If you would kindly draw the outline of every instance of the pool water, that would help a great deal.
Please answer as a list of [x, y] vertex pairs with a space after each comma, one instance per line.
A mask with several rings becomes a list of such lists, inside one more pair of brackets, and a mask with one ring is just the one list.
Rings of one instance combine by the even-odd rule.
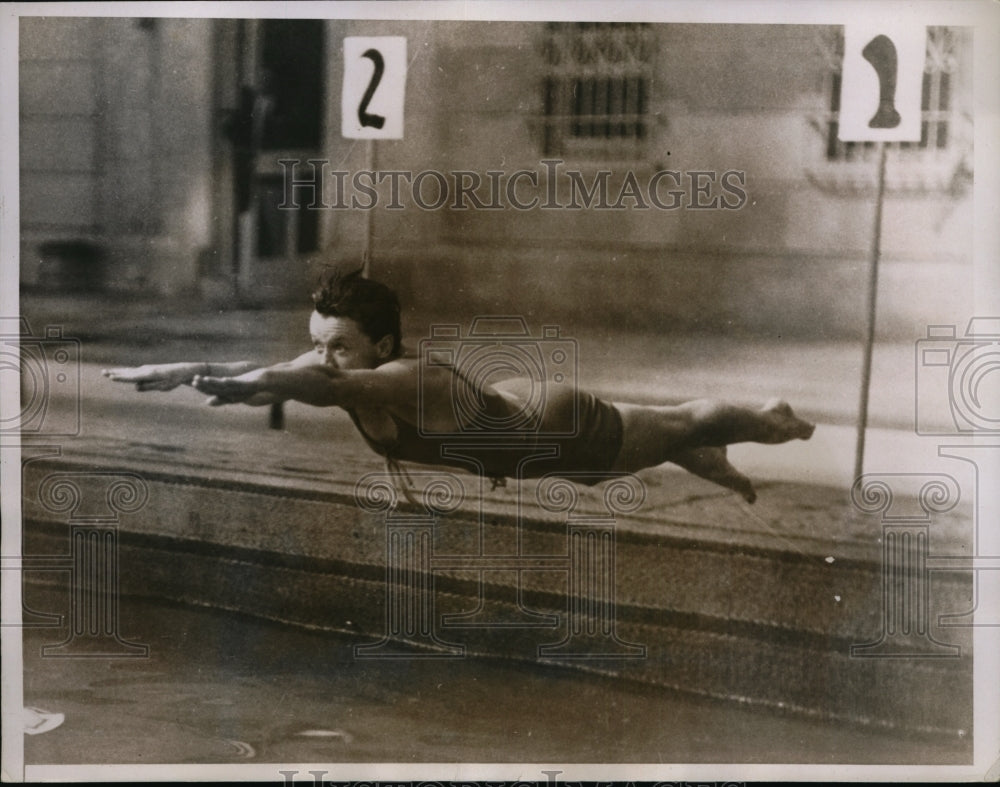
[[[68, 632], [54, 628], [24, 628], [24, 704], [66, 717], [55, 730], [24, 738], [26, 764], [115, 763], [559, 762], [570, 763], [970, 763], [972, 753], [971, 736], [956, 740], [928, 739], [796, 717], [554, 667], [480, 659], [354, 660], [354, 638], [298, 629], [218, 611], [125, 598], [120, 605], [122, 638], [149, 645], [149, 658], [93, 659], [40, 657], [40, 647], [64, 641]], [[57, 611], [66, 598], [55, 589], [34, 587], [26, 595], [35, 611]]]

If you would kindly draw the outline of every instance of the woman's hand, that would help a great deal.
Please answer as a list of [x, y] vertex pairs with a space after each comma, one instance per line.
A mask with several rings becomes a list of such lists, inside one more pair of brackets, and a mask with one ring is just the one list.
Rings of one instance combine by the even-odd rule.
[[263, 383], [264, 374], [266, 370], [258, 369], [236, 377], [213, 377], [196, 375], [191, 383], [198, 391], [211, 395], [207, 403], [211, 406], [218, 406], [237, 403], [256, 405], [271, 403], [278, 400], [267, 392]]
[[205, 363], [180, 363], [148, 365], [103, 370], [103, 375], [113, 381], [135, 384], [137, 391], [169, 391], [180, 385], [192, 384], [193, 379], [199, 372], [203, 372], [209, 367]]

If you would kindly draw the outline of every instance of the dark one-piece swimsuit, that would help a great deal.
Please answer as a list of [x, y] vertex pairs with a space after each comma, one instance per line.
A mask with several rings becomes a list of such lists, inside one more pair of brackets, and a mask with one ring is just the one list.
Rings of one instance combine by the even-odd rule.
[[[578, 483], [592, 485], [617, 475], [611, 471], [621, 449], [623, 429], [621, 414], [613, 405], [570, 385], [552, 388], [537, 405], [535, 417], [512, 421], [509, 409], [497, 395], [476, 396], [472, 400], [484, 408], [479, 417], [464, 418], [465, 426], [446, 434], [424, 430], [386, 411], [395, 428], [395, 440], [378, 442], [366, 432], [355, 410], [346, 410], [368, 445], [385, 459], [390, 472], [398, 477], [400, 461], [460, 468], [492, 479], [495, 485], [504, 484], [506, 478], [539, 478], [546, 475], [564, 476]], [[511, 423], [509, 428], [497, 428], [506, 422]]]

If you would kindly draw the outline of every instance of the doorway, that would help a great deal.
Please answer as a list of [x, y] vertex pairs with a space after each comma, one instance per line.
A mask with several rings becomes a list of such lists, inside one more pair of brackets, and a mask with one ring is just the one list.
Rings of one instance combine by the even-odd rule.
[[[327, 94], [326, 31], [322, 20], [276, 19], [218, 20], [219, 66], [216, 90], [224, 114], [220, 126], [223, 145], [220, 151], [219, 223], [230, 227], [229, 277], [238, 302], [248, 305], [270, 303], [302, 296], [304, 264], [299, 264], [303, 257], [316, 251], [321, 243], [319, 212], [308, 208], [310, 200], [297, 198], [291, 208], [285, 202], [285, 162], [299, 160], [301, 173], [307, 160], [321, 157]], [[321, 167], [317, 167], [317, 198], [322, 194]]]

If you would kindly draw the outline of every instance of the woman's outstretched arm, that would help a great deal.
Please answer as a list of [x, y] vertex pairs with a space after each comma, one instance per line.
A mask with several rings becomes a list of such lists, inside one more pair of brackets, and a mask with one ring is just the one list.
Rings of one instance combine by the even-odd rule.
[[322, 364], [301, 365], [292, 363], [257, 369], [233, 377], [196, 376], [191, 384], [198, 390], [211, 396], [208, 403], [213, 406], [238, 403], [256, 404], [263, 397], [269, 397], [268, 401], [294, 400], [318, 407], [339, 406], [349, 408], [365, 404], [414, 407], [416, 400], [416, 371], [411, 365], [398, 361], [385, 364], [375, 369], [353, 370], [341, 370]]
[[[169, 391], [181, 385], [194, 385], [195, 378], [235, 378], [262, 369], [262, 364], [250, 361], [233, 362], [183, 362], [163, 364], [149, 364], [136, 367], [123, 367], [103, 370], [103, 374], [112, 381], [133, 384], [137, 391]], [[307, 352], [293, 360], [270, 368], [275, 369], [289, 369], [315, 363], [315, 352]], [[256, 406], [276, 403], [284, 400], [267, 392], [240, 401], [245, 404]], [[212, 399], [210, 405], [229, 403]]]
[[148, 364], [136, 367], [123, 367], [103, 370], [103, 375], [113, 381], [134, 384], [137, 391], [169, 391], [181, 385], [191, 385], [195, 376], [219, 376], [226, 377], [244, 374], [260, 367], [257, 363], [246, 361], [227, 363], [193, 362], [183, 362], [163, 364]]

